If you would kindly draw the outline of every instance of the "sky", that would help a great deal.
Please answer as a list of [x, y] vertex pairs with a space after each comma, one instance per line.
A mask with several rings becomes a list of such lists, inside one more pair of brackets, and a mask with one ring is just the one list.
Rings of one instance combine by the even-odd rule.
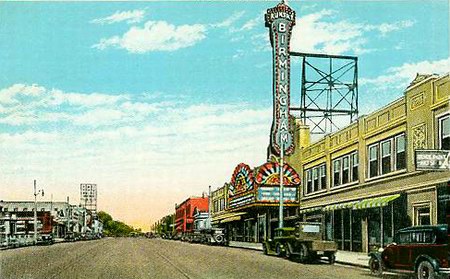
[[[211, 184], [213, 190], [230, 181], [235, 165], [244, 162], [255, 168], [265, 162], [272, 117], [272, 57], [268, 31], [264, 24], [264, 12], [278, 3], [274, 1], [236, 1], [68, 2], [0, 2], [0, 200], [31, 200], [33, 196], [33, 179], [45, 192], [44, 200], [64, 201], [68, 195], [72, 203], [79, 203], [79, 183], [96, 183], [98, 188], [98, 209], [106, 211], [115, 218], [145, 230], [161, 217], [174, 212], [174, 206], [191, 196], [201, 196]], [[366, 114], [402, 96], [405, 88], [417, 73], [446, 73], [450, 69], [449, 46], [449, 1], [388, 1], [288, 1], [297, 14], [291, 42], [292, 51], [358, 56], [360, 114]], [[301, 64], [293, 58], [291, 104], [299, 105], [301, 76], [295, 74]]]

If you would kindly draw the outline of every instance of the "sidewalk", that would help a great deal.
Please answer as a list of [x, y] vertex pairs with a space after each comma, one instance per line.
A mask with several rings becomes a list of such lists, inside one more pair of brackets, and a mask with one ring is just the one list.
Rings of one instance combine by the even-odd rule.
[[368, 268], [369, 256], [365, 253], [357, 252], [343, 251], [339, 250], [336, 254], [336, 261], [337, 263], [349, 265], [361, 267]]
[[[336, 254], [336, 263], [366, 268], [368, 268], [368, 264], [369, 258], [366, 253], [355, 252], [343, 251], [339, 250]], [[260, 251], [264, 250], [261, 243], [251, 243], [247, 242], [229, 241], [229, 247], [233, 247], [240, 248], [256, 250]]]

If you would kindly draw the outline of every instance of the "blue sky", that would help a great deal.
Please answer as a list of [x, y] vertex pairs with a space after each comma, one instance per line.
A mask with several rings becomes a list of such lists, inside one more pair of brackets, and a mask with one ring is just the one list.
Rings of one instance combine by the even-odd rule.
[[[264, 163], [272, 115], [271, 76], [271, 56], [268, 32], [264, 26], [263, 15], [266, 9], [274, 6], [277, 2], [187, 2], [0, 2], [0, 154], [2, 182], [0, 196], [4, 199], [31, 199], [32, 179], [37, 178], [56, 199], [78, 199], [78, 183], [93, 182], [99, 185], [99, 206], [121, 219], [142, 226], [170, 212], [174, 204], [191, 195], [200, 195], [208, 186], [219, 187], [230, 179], [234, 166], [243, 161], [253, 166]], [[352, 55], [359, 57], [360, 111], [367, 113], [401, 96], [405, 87], [417, 73], [444, 73], [449, 71], [449, 1], [290, 1], [289, 5], [297, 12], [297, 24], [293, 32], [291, 50], [307, 52]], [[292, 75], [292, 100], [299, 99], [299, 77]], [[298, 73], [299, 61], [293, 63], [293, 73]], [[147, 213], [136, 217], [136, 209]]]

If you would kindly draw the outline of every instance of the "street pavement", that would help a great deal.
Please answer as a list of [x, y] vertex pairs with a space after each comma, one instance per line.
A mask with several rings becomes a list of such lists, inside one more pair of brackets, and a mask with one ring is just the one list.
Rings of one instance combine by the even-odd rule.
[[272, 256], [267, 256], [258, 251], [226, 247], [211, 246], [159, 239], [133, 238], [106, 238], [101, 240], [57, 244], [49, 246], [36, 246], [0, 251], [0, 278], [29, 279], [75, 278], [79, 279], [88, 278], [116, 278], [187, 279], [212, 279], [281, 278], [312, 278], [316, 279], [337, 278], [372, 278], [367, 269], [322, 263], [310, 264], [303, 264]]

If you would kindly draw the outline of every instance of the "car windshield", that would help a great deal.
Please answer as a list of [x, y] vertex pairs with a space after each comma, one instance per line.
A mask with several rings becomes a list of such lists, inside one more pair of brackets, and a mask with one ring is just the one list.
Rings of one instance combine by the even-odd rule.
[[301, 231], [307, 233], [319, 233], [320, 231], [320, 225], [310, 224], [305, 224], [301, 225]]

